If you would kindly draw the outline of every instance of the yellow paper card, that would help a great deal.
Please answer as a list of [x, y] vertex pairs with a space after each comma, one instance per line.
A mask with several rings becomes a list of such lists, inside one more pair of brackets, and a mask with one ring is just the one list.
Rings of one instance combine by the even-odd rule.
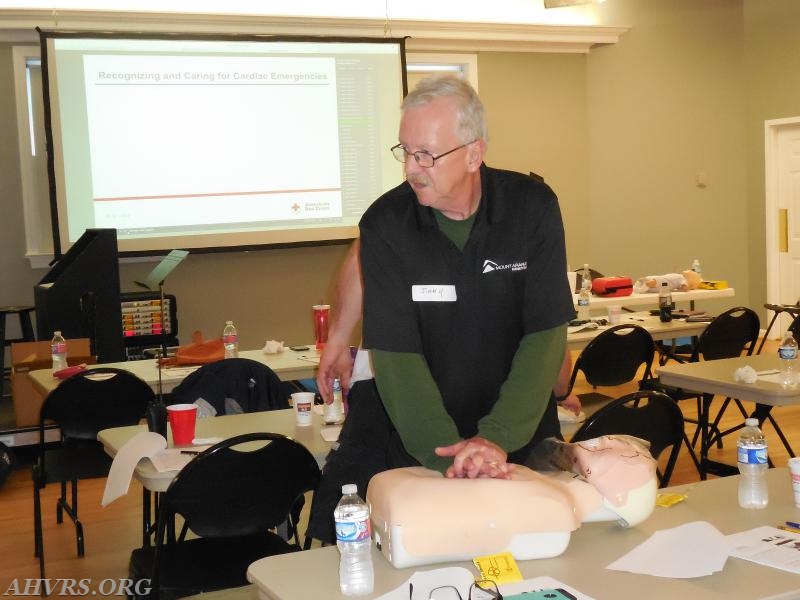
[[669, 507], [684, 501], [689, 497], [685, 494], [667, 493], [658, 493], [656, 499], [656, 505], [663, 507]]
[[473, 558], [473, 562], [480, 573], [480, 579], [489, 579], [498, 584], [514, 582], [524, 580], [513, 556], [510, 552]]

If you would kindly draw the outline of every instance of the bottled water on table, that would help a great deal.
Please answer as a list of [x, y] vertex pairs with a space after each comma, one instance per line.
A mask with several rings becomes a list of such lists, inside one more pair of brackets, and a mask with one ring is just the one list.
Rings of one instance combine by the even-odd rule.
[[738, 495], [739, 504], [742, 508], [757, 509], [766, 508], [768, 501], [768, 489], [766, 479], [766, 472], [768, 468], [768, 456], [767, 443], [756, 418], [748, 418], [738, 440], [737, 447], [737, 457], [738, 467], [741, 475], [739, 484]]
[[577, 319], [586, 321], [590, 320], [590, 308], [592, 289], [592, 284], [590, 272], [588, 264], [584, 264], [581, 276], [582, 278], [578, 301], [578, 310]]
[[332, 403], [324, 405], [324, 422], [327, 424], [334, 424], [342, 422], [344, 420], [343, 397], [342, 392], [341, 383], [339, 378], [335, 378], [332, 387]]
[[370, 516], [368, 505], [360, 498], [355, 484], [342, 485], [342, 497], [334, 510], [334, 514], [337, 543], [340, 553], [340, 587], [343, 595], [364, 595], [372, 592], [374, 584], [374, 573], [371, 554]]
[[698, 276], [702, 276], [701, 266], [700, 263], [699, 259], [694, 259], [692, 265], [691, 270], [698, 274]]
[[67, 361], [67, 351], [65, 338], [62, 336], [61, 331], [55, 331], [51, 343], [52, 368], [54, 372], [65, 368], [68, 366]]
[[794, 337], [791, 330], [788, 329], [781, 342], [779, 349], [779, 356], [781, 360], [781, 381], [784, 386], [789, 387], [793, 387], [797, 385], [799, 376], [797, 363], [798, 353], [798, 343]]
[[227, 358], [234, 358], [238, 356], [238, 334], [233, 322], [228, 320], [223, 331], [224, 357]]

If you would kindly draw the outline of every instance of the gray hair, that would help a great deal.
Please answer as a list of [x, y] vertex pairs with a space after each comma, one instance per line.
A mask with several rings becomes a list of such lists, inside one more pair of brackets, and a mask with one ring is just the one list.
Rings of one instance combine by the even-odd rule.
[[472, 86], [461, 78], [450, 75], [434, 75], [421, 80], [418, 84], [405, 98], [401, 107], [403, 112], [410, 108], [423, 106], [442, 98], [449, 99], [455, 102], [457, 113], [457, 133], [461, 142], [467, 143], [480, 139], [488, 142], [488, 131], [483, 104]]

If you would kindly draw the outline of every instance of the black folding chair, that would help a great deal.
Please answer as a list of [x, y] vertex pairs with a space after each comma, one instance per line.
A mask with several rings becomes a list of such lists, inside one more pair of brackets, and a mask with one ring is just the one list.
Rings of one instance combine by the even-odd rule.
[[[671, 352], [669, 348], [663, 346], [658, 349], [662, 353], [661, 364], [669, 360], [675, 360], [682, 363], [729, 358], [753, 354], [760, 331], [760, 322], [757, 314], [751, 309], [744, 307], [734, 307], [717, 316], [700, 335], [688, 355]], [[710, 408], [714, 395], [664, 386], [658, 380], [645, 383], [642, 387], [664, 392], [676, 402], [692, 398], [696, 398], [698, 420], [686, 419], [697, 424], [692, 440], [686, 439], [687, 446], [693, 448], [699, 438], [701, 442], [701, 461], [696, 463], [701, 478], [705, 479], [707, 472], [712, 471], [718, 474], [732, 474], [735, 468], [725, 465], [718, 465], [707, 460], [708, 449], [715, 443], [721, 448], [723, 437], [741, 428], [743, 424], [721, 432], [719, 426], [722, 416], [732, 400], [745, 418], [748, 415], [739, 399], [726, 398], [712, 422], [709, 418]], [[770, 406], [757, 405], [756, 411], [763, 419], [767, 418]]]
[[[57, 522], [62, 523], [65, 512], [75, 525], [78, 556], [84, 556], [84, 541], [83, 528], [78, 515], [78, 480], [106, 477], [112, 462], [97, 439], [98, 432], [108, 428], [135, 425], [143, 418], [148, 404], [154, 397], [154, 393], [144, 381], [127, 371], [110, 368], [94, 368], [75, 375], [61, 382], [45, 399], [40, 411], [38, 455], [32, 470], [33, 475], [35, 556], [39, 558], [41, 578], [45, 578], [45, 569], [41, 501], [41, 490], [49, 483], [61, 483], [61, 492], [56, 507]], [[62, 440], [57, 445], [45, 444], [45, 429], [52, 424], [59, 425]], [[70, 482], [71, 496], [67, 499], [67, 482]]]
[[666, 487], [674, 469], [684, 436], [684, 420], [682, 412], [675, 402], [667, 395], [653, 390], [644, 390], [625, 395], [610, 402], [585, 421], [572, 437], [570, 442], [578, 442], [606, 435], [622, 434], [635, 436], [648, 441], [650, 445], [650, 453], [657, 459], [667, 447], [671, 449], [663, 471], [658, 472], [660, 487]]
[[[635, 380], [640, 369], [644, 366], [643, 379], [652, 378], [651, 367], [655, 352], [655, 345], [649, 332], [640, 326], [632, 324], [623, 324], [614, 326], [597, 335], [581, 352], [575, 362], [568, 387], [568, 395], [572, 390], [578, 373], [582, 372], [587, 382], [595, 388], [606, 386], [618, 386]], [[583, 400], [589, 399], [610, 400], [611, 396], [594, 392], [578, 396]]]
[[[301, 550], [297, 523], [290, 513], [300, 497], [317, 489], [321, 474], [315, 459], [303, 445], [280, 434], [262, 432], [241, 435], [216, 444], [193, 459], [175, 478], [161, 497], [155, 545], [133, 550], [130, 562], [130, 575], [137, 598], [174, 598], [247, 585], [246, 573], [249, 564], [263, 557]], [[166, 543], [166, 532], [176, 515], [182, 516], [189, 530], [199, 537]], [[289, 518], [293, 544], [271, 530]]]

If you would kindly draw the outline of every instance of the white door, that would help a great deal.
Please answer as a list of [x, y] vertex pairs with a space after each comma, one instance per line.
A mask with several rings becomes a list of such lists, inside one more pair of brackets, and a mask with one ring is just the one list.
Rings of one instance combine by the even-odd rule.
[[[800, 118], [767, 121], [766, 169], [767, 215], [768, 302], [779, 304], [796, 304], [800, 298]], [[790, 323], [790, 315], [783, 315], [770, 332], [770, 337], [777, 337]]]

